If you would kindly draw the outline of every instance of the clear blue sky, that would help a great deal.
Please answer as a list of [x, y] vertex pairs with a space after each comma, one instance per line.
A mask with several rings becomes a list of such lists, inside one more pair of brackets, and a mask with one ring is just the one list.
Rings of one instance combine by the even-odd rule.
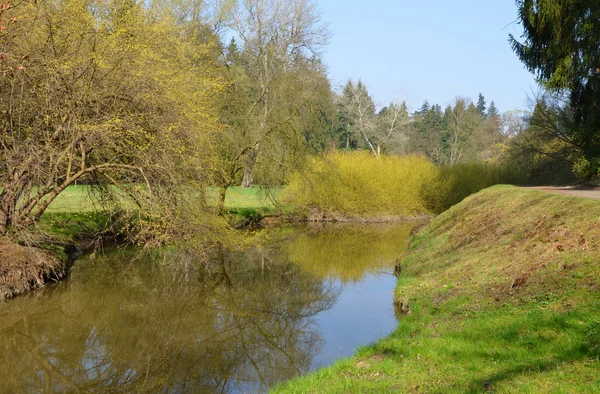
[[439, 103], [444, 107], [458, 95], [469, 97], [476, 101], [479, 92], [483, 93], [488, 103], [493, 99], [500, 110], [526, 109], [526, 98], [536, 86], [534, 78], [523, 66], [512, 51], [508, 42], [509, 32], [520, 37], [521, 27], [516, 23], [517, 11], [514, 0], [432, 0], [428, 1], [404, 0], [315, 0], [323, 13], [323, 20], [329, 23], [332, 39], [323, 56], [333, 84], [343, 84], [348, 78], [363, 79], [377, 105], [385, 105], [395, 98], [405, 99], [411, 111], [418, 109], [426, 98], [430, 104]]

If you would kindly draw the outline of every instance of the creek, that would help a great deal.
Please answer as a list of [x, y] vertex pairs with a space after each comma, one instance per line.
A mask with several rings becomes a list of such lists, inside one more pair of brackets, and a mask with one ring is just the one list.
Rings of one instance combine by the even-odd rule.
[[270, 240], [264, 246], [240, 250], [210, 249], [203, 258], [171, 248], [150, 253], [134, 249], [107, 248], [93, 256], [85, 256], [76, 261], [67, 280], [0, 304], [0, 392], [90, 392], [249, 393], [264, 392], [276, 384], [333, 363], [338, 358], [351, 356], [359, 346], [366, 345], [391, 332], [398, 323], [392, 300], [396, 279], [392, 274], [396, 259], [404, 253], [413, 224], [354, 224], [288, 227], [264, 230], [262, 236]]

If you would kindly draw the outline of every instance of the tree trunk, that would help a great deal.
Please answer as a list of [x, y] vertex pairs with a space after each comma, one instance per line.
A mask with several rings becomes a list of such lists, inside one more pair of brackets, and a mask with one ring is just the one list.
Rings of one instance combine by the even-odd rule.
[[227, 185], [223, 187], [222, 188], [220, 192], [218, 204], [218, 215], [221, 216], [223, 215], [224, 211], [224, 207], [226, 196], [228, 186]]
[[8, 223], [8, 215], [2, 210], [0, 210], [0, 237], [4, 236], [6, 234]]
[[242, 184], [242, 188], [248, 188], [252, 187], [253, 183], [253, 174], [258, 154], [258, 151], [260, 147], [260, 142], [258, 142], [248, 155], [246, 166], [244, 170], [244, 174]]

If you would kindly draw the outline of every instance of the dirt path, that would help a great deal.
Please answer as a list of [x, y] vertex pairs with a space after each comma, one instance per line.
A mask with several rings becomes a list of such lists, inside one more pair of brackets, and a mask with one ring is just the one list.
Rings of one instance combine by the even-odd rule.
[[544, 191], [559, 194], [577, 197], [600, 200], [600, 188], [588, 189], [579, 188], [574, 186], [563, 186], [559, 187], [555, 186], [541, 186], [537, 187], [527, 187], [524, 189]]

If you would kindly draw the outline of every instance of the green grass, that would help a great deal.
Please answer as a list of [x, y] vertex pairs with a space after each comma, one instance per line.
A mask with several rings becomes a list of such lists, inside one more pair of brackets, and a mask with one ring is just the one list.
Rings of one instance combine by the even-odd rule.
[[[93, 189], [89, 186], [83, 185], [74, 185], [69, 187], [54, 200], [43, 215], [39, 224], [39, 228], [47, 233], [52, 234], [60, 241], [67, 243], [76, 238], [83, 237], [103, 232], [110, 220], [98, 203], [94, 201]], [[278, 208], [276, 202], [283, 192], [283, 188], [264, 188], [256, 187], [250, 188], [230, 187], [226, 196], [225, 207], [232, 221], [242, 223], [250, 222], [258, 218], [277, 212]], [[219, 193], [218, 188], [207, 188], [207, 201], [209, 205], [216, 206]]]
[[[229, 210], [236, 210], [247, 209], [264, 210], [275, 209], [276, 206], [275, 201], [280, 198], [283, 188], [271, 188], [267, 189], [258, 187], [244, 188], [237, 186], [229, 187], [226, 197], [225, 204], [225, 208]], [[99, 205], [93, 202], [93, 191], [90, 186], [80, 185], [69, 187], [58, 196], [51, 204], [46, 212], [49, 213], [73, 213], [96, 212], [100, 210]], [[211, 205], [216, 205], [219, 193], [219, 189], [215, 188], [209, 188], [207, 192], [207, 202]]]
[[[284, 189], [283, 187], [264, 188], [255, 186], [250, 188], [244, 188], [240, 186], [233, 186], [228, 188], [225, 203], [225, 209], [229, 211], [246, 210], [254, 210], [271, 211], [276, 210]], [[209, 205], [216, 206], [220, 189], [211, 187], [207, 191], [207, 201]]]
[[374, 344], [360, 349], [354, 358], [341, 360], [329, 367], [275, 388], [274, 393], [378, 393], [413, 392], [456, 393], [473, 392], [522, 393], [600, 393], [600, 219], [600, 202], [519, 189], [505, 186], [496, 186], [468, 198], [436, 218], [412, 240], [409, 253], [402, 261], [402, 271], [396, 291], [396, 298], [410, 305], [410, 314], [403, 316], [395, 332]]

